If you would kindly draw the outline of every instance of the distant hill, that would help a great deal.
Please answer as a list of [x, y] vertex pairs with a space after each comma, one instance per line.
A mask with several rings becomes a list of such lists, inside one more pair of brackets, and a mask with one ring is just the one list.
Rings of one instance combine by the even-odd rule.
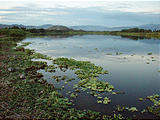
[[150, 30], [160, 30], [160, 24], [149, 24], [137, 26], [133, 26], [121, 27], [109, 27], [103, 26], [87, 25], [77, 26], [73, 26], [65, 27], [67, 26], [58, 25], [46, 24], [38, 26], [28, 26], [15, 24], [9, 25], [4, 24], [0, 24], [0, 28], [7, 28], [15, 26], [22, 28], [33, 29], [31, 28], [41, 29], [39, 28], [48, 29], [52, 29], [52, 30], [56, 29], [59, 30], [57, 29], [70, 30], [78, 30], [93, 31], [119, 31], [123, 29], [137, 28], [141, 29]]
[[46, 29], [47, 29], [53, 26], [52, 24], [43, 24], [45, 25], [37, 26], [35, 27], [39, 29], [41, 28]]
[[16, 26], [20, 28], [25, 28], [30, 29], [34, 28], [39, 29], [44, 28], [42, 29], [47, 29], [53, 26], [52, 24], [46, 24], [38, 26], [27, 26], [23, 25], [19, 24], [21, 25], [17, 24], [8, 25], [4, 24], [0, 24], [0, 28], [8, 28]]
[[81, 26], [70, 26], [69, 28], [76, 30], [80, 30], [91, 31], [105, 31], [109, 29], [111, 28], [109, 28], [104, 26], [100, 26], [88, 25], [83, 25]]
[[59, 25], [55, 25], [53, 26], [48, 28], [48, 30], [59, 30], [68, 31], [73, 30], [65, 26]]
[[137, 28], [145, 29], [156, 30], [160, 30], [160, 24], [145, 24], [147, 25], [142, 25]]
[[16, 24], [8, 25], [4, 24], [0, 24], [0, 28], [7, 28], [15, 26], [17, 26], [21, 28], [25, 27], [26, 26], [19, 24], [21, 25]]
[[76, 29], [74, 30], [79, 30], [94, 31], [119, 31], [123, 29], [127, 29], [134, 28], [144, 29], [149, 30], [147, 29], [152, 30], [160, 30], [160, 24], [148, 24], [139, 26], [134, 26], [120, 27], [112, 27], [98, 26], [87, 25], [77, 26], [71, 26], [68, 28]]

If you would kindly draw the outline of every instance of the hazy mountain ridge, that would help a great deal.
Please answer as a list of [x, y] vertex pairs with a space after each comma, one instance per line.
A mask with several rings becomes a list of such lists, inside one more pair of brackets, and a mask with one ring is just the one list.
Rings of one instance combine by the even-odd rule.
[[27, 26], [20, 24], [21, 25], [17, 24], [8, 25], [4, 24], [0, 24], [0, 28], [8, 28], [16, 26], [22, 28], [32, 29], [33, 28], [39, 29], [44, 28], [42, 29], [47, 29], [53, 26], [52, 24], [46, 24], [38, 26]]
[[59, 25], [55, 25], [53, 26], [48, 28], [48, 30], [59, 30], [68, 31], [72, 30], [72, 29], [65, 26]]
[[119, 31], [123, 29], [137, 28], [149, 30], [160, 30], [160, 24], [149, 24], [137, 26], [133, 26], [119, 27], [109, 27], [103, 26], [87, 25], [75, 26], [71, 26], [65, 27], [67, 26], [58, 25], [46, 24], [38, 26], [27, 26], [20, 24], [21, 25], [16, 24], [8, 25], [4, 24], [0, 24], [0, 28], [7, 28], [15, 26], [22, 28], [32, 29], [33, 28], [39, 29], [43, 28], [44, 29], [48, 29], [52, 27], [57, 27], [55, 28], [64, 27], [62, 28], [67, 27], [64, 29], [71, 29], [78, 30], [93, 31]]
[[71, 26], [69, 27], [76, 30], [80, 30], [81, 28], [81, 30], [92, 31], [119, 31], [123, 29], [127, 29], [134, 28], [144, 29], [149, 30], [147, 29], [154, 30], [160, 30], [160, 24], [145, 24], [147, 25], [134, 26], [120, 27], [112, 27], [98, 26], [87, 25], [85, 26], [81, 25], [83, 26]]

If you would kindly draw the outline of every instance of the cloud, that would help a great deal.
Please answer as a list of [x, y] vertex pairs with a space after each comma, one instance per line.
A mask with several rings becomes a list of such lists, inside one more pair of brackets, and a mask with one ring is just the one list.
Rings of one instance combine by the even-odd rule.
[[19, 24], [27, 24], [35, 25], [46, 24], [50, 23], [51, 24], [74, 25], [95, 25], [114, 26], [118, 26], [137, 25], [153, 23], [160, 23], [159, 19], [160, 13], [159, 5], [160, 1], [153, 2], [149, 1], [145, 2], [143, 1], [139, 2], [135, 1], [128, 2], [130, 1], [103, 1], [99, 0], [99, 1], [95, 0], [79, 1], [64, 0], [54, 1], [56, 0], [48, 1], [40, 1], [42, 0], [36, 1], [37, 0], [27, 1], [21, 0], [21, 3], [17, 0], [13, 1], [9, 1], [5, 0], [7, 1], [0, 1], [0, 22], [2, 22], [8, 24], [16, 23]]
[[138, 12], [155, 13], [160, 13], [160, 9], [159, 4], [160, 6], [160, 1], [145, 1], [141, 0], [137, 1], [136, 0], [134, 1], [114, 0], [111, 1], [109, 0], [104, 1], [100, 0], [79, 0], [75, 1], [71, 0], [48, 0], [44, 1], [40, 0], [36, 0], [32, 1], [28, 0], [21, 0], [21, 3], [19, 0], [9, 1], [5, 0], [7, 1], [2, 1], [0, 6], [2, 7], [0, 8], [5, 8], [10, 9], [8, 8], [13, 8], [17, 7], [16, 11], [17, 10], [20, 10], [25, 8], [26, 6], [26, 11], [29, 7], [31, 9], [38, 8], [38, 7], [43, 9], [50, 8], [66, 8], [64, 9], [71, 8], [83, 8], [98, 7], [105, 11], [111, 10], [115, 10], [125, 12]]
[[5, 14], [12, 13], [16, 13], [16, 11], [0, 11], [0, 14]]
[[4, 16], [0, 16], [0, 21], [4, 19], [6, 17]]

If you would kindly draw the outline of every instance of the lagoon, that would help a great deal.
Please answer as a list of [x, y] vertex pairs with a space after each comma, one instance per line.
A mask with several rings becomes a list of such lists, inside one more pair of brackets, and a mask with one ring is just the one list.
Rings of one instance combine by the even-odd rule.
[[[74, 107], [78, 109], [88, 109], [100, 112], [103, 114], [111, 114], [115, 111], [116, 105], [121, 105], [129, 107], [136, 107], [140, 111], [149, 105], [151, 105], [150, 101], [146, 102], [142, 102], [138, 101], [139, 97], [145, 98], [147, 96], [155, 94], [160, 94], [160, 72], [158, 72], [160, 69], [160, 55], [159, 57], [160, 49], [160, 40], [156, 39], [142, 39], [134, 40], [127, 38], [123, 38], [119, 36], [97, 35], [83, 35], [81, 36], [78, 35], [74, 36], [51, 36], [28, 38], [24, 39], [23, 42], [33, 42], [25, 48], [33, 49], [37, 52], [50, 56], [54, 58], [65, 57], [83, 61], [90, 61], [96, 65], [103, 67], [104, 70], [108, 70], [109, 74], [104, 75], [100, 75], [99, 79], [102, 81], [106, 81], [114, 86], [116, 91], [124, 92], [124, 94], [119, 94], [115, 95], [104, 93], [100, 96], [107, 96], [111, 99], [111, 103], [106, 105], [97, 103], [97, 98], [86, 93], [90, 91], [81, 91], [76, 99], [73, 99]], [[49, 73], [42, 70], [38, 71], [43, 73], [45, 78], [48, 82], [53, 83], [56, 88], [62, 86], [66, 82], [62, 81], [57, 83], [52, 77], [54, 75], [65, 75], [70, 78], [75, 78], [77, 79], [65, 85], [63, 90], [59, 90], [64, 96], [69, 98], [68, 92], [74, 90], [73, 87], [79, 80], [71, 69], [64, 72], [58, 69], [56, 73]], [[143, 116], [144, 117], [149, 118], [153, 118], [152, 114], [147, 114]], [[138, 112], [135, 114], [141, 118], [142, 115]], [[128, 112], [124, 115], [131, 116], [132, 114]], [[149, 56], [148, 53], [153, 53]]]

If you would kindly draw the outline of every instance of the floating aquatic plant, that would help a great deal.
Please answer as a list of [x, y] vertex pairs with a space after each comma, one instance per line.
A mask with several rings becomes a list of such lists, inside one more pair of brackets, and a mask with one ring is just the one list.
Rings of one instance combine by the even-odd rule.
[[149, 100], [154, 104], [152, 106], [148, 106], [146, 110], [141, 112], [147, 112], [147, 111], [159, 117], [160, 117], [160, 95], [159, 94], [155, 94], [153, 95], [145, 97], [147, 98], [143, 100]]
[[112, 53], [108, 53], [105, 55], [112, 55]]
[[99, 51], [98, 48], [94, 48], [94, 50]]
[[[20, 46], [23, 47], [27, 46], [32, 43], [30, 42], [22, 42], [21, 41]], [[19, 46], [18, 45], [18, 47], [19, 47]]]
[[147, 55], [152, 55], [151, 51], [150, 53], [147, 53]]
[[[110, 73], [106, 70], [102, 70], [104, 69], [100, 66], [96, 66], [92, 63], [88, 61], [77, 61], [73, 59], [63, 58], [58, 58], [54, 60], [53, 59], [53, 63], [58, 65], [61, 66], [66, 66], [70, 69], [75, 70], [75, 73], [80, 80], [76, 86], [73, 87], [75, 88], [79, 87], [82, 89], [80, 90], [85, 90], [89, 89], [93, 91], [102, 92], [112, 92], [114, 90], [114, 86], [110, 84], [107, 82], [102, 81], [98, 80], [99, 75], [102, 74], [106, 74]], [[104, 102], [104, 104], [108, 104], [110, 101], [109, 99], [105, 99]], [[91, 95], [96, 96], [98, 96], [99, 95], [93, 94]], [[113, 94], [116, 94], [114, 91]]]
[[105, 97], [103, 101], [103, 104], [107, 104], [111, 102], [111, 100], [107, 97]]
[[135, 107], [131, 107], [131, 108], [126, 107], [127, 110], [133, 112], [137, 112], [139, 110]]
[[98, 99], [102, 99], [102, 97], [100, 96], [97, 97]]
[[97, 100], [98, 105], [99, 104], [102, 104], [104, 102], [101, 100]]
[[113, 119], [118, 120], [126, 119], [120, 114], [118, 114], [116, 115], [115, 113]]
[[120, 55], [124, 53], [121, 52], [116, 52], [116, 55]]
[[145, 110], [144, 108], [141, 112], [142, 114], [148, 111], [146, 109]]
[[117, 104], [116, 109], [117, 111], [122, 112], [127, 109], [126, 108], [126, 107], [118, 105]]
[[72, 81], [75, 80], [75, 78], [71, 78], [66, 81], [70, 82]]
[[76, 90], [74, 91], [79, 93], [81, 91], [78, 89], [74, 89]]
[[143, 98], [139, 98], [139, 101], [143, 101]]
[[78, 95], [79, 94], [73, 93], [69, 96], [72, 98], [76, 98]]

